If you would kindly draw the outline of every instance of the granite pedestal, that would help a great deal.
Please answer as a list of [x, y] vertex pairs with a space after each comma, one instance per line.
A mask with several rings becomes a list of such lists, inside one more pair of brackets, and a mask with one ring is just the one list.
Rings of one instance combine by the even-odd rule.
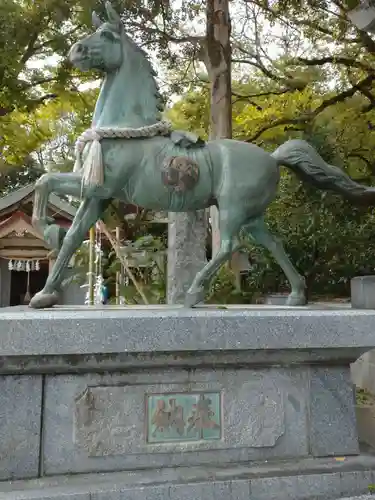
[[335, 307], [295, 308], [265, 306], [242, 309], [203, 308], [192, 310], [180, 308], [79, 309], [59, 308], [50, 311], [6, 310], [0, 315], [0, 498], [29, 499], [196, 499], [329, 499], [365, 494], [374, 482], [375, 458], [359, 455], [353, 388], [350, 379], [350, 363], [375, 346], [375, 312]]

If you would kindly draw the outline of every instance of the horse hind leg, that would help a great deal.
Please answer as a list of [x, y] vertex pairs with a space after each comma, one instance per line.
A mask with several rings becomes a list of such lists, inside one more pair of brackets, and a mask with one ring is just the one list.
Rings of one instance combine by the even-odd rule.
[[241, 245], [235, 236], [237, 235], [240, 225], [236, 224], [226, 226], [223, 230], [221, 221], [220, 236], [221, 240], [220, 244], [220, 248], [218, 252], [195, 277], [192, 284], [188, 290], [185, 297], [184, 306], [190, 308], [200, 303], [204, 302], [205, 296], [205, 290], [206, 286], [224, 263], [229, 260], [233, 252], [237, 251], [241, 246]]
[[72, 224], [67, 233], [63, 241], [60, 251], [50, 274], [42, 291], [38, 292], [31, 300], [29, 304], [31, 308], [39, 309], [51, 307], [58, 303], [59, 294], [58, 293], [64, 276], [64, 272], [70, 260], [74, 253], [82, 244], [89, 230], [100, 217], [102, 213], [107, 207], [111, 200], [103, 200], [96, 198], [84, 199], [77, 212]]
[[283, 270], [291, 286], [291, 292], [287, 300], [287, 305], [294, 306], [301, 306], [307, 304], [306, 295], [306, 287], [305, 280], [298, 272], [285, 252], [284, 247], [280, 239], [271, 234], [262, 218], [259, 218], [245, 225], [244, 229], [251, 234], [255, 241], [267, 248]]

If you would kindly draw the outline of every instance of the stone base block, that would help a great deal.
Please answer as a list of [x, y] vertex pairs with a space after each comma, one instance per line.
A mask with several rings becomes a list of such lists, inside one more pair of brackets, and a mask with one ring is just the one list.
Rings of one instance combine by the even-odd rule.
[[[256, 500], [262, 500], [263, 491], [279, 494], [280, 486], [289, 492], [316, 487], [316, 460], [324, 456], [333, 469], [342, 458], [359, 454], [353, 386], [350, 377], [350, 364], [374, 346], [375, 311], [317, 307], [295, 308], [264, 306], [244, 309], [108, 308], [59, 308], [48, 311], [4, 311], [0, 316], [0, 381], [6, 417], [0, 419], [0, 455], [3, 466], [0, 479], [23, 479], [75, 475], [74, 481], [93, 473], [104, 476], [90, 476], [96, 489], [90, 495], [91, 500], [127, 498], [116, 490], [111, 494], [116, 471], [131, 478], [139, 475], [142, 479], [136, 487], [129, 483], [129, 498], [210, 498], [227, 491], [235, 498], [246, 498], [250, 486]], [[289, 460], [293, 464], [310, 464], [305, 475], [293, 469], [293, 474], [284, 467]], [[100, 496], [96, 482], [110, 473], [104, 496]], [[334, 483], [340, 493], [335, 498], [352, 493], [342, 488], [343, 479], [339, 473]], [[147, 485], [141, 470], [147, 470], [153, 487]], [[209, 476], [191, 475], [192, 471], [211, 471]], [[251, 464], [240, 480], [243, 464]], [[265, 464], [267, 473], [261, 473], [260, 463]], [[334, 491], [331, 483], [321, 487]], [[271, 473], [269, 463], [277, 464]], [[233, 474], [223, 477], [229, 469]], [[82, 494], [72, 489], [72, 495]]]
[[375, 395], [375, 351], [370, 351], [361, 356], [356, 362], [352, 364], [351, 369], [352, 379], [355, 385], [360, 388], [365, 390]]
[[270, 305], [285, 305], [287, 301], [288, 297], [288, 294], [273, 294], [271, 295], [267, 295], [265, 298], [265, 304]]
[[362, 309], [375, 309], [375, 276], [366, 276], [356, 277], [351, 280], [351, 303], [353, 308]]
[[286, 461], [281, 464], [269, 464], [248, 466], [222, 467], [197, 467], [102, 474], [54, 477], [28, 481], [18, 481], [10, 483], [0, 483], [0, 500], [172, 500], [312, 500], [331, 500], [357, 496], [371, 492], [374, 483], [375, 457], [360, 456], [355, 458], [343, 457], [339, 461], [334, 459], [309, 459]]
[[362, 406], [357, 406], [356, 411], [357, 421], [359, 434], [359, 438], [362, 443], [365, 443], [374, 449], [375, 449], [375, 405], [360, 405]]
[[42, 393], [42, 377], [37, 375], [27, 376], [0, 376], [0, 479], [37, 477], [39, 472], [40, 443], [41, 439]]

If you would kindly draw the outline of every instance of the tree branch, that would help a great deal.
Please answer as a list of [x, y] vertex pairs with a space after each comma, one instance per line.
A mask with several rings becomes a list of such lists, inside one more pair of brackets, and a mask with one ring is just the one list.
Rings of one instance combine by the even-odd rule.
[[375, 96], [367, 89], [361, 89], [361, 93], [370, 101], [368, 105], [364, 106], [361, 111], [363, 112], [361, 113], [366, 113], [375, 108]]
[[[46, 41], [35, 46], [35, 53], [39, 52], [43, 49], [53, 45], [56, 40], [56, 38], [54, 38]], [[78, 24], [78, 25], [73, 28], [73, 29], [66, 33], [64, 33], [64, 38], [66, 39], [70, 37], [83, 28], [83, 24]]]
[[364, 88], [368, 87], [373, 82], [375, 78], [375, 74], [371, 74], [350, 88], [334, 96], [323, 101], [312, 113], [314, 117], [315, 117], [325, 109], [330, 106], [344, 101], [348, 98], [353, 96], [357, 91], [361, 91]]
[[39, 32], [35, 31], [37, 32], [32, 33], [30, 39], [28, 43], [25, 51], [20, 61], [23, 66], [34, 54], [35, 52], [35, 44], [38, 38], [39, 34]]
[[[48, 100], [56, 99], [58, 96], [58, 94], [53, 93], [49, 93], [37, 98], [28, 100], [25, 105], [26, 109], [30, 112], [31, 111], [37, 106]], [[1, 107], [0, 105], [0, 117], [2, 117], [6, 116], [10, 114], [15, 110], [15, 106], [7, 107]]]
[[25, 91], [33, 88], [39, 85], [41, 85], [52, 82], [57, 81], [57, 77], [55, 76], [47, 77], [43, 78], [30, 82], [22, 81], [18, 80], [18, 84], [22, 85], [22, 90]]
[[357, 158], [361, 160], [365, 163], [368, 168], [372, 177], [373, 176], [375, 175], [375, 162], [372, 162], [368, 160], [365, 156], [360, 153], [354, 152], [348, 154], [348, 158]]
[[258, 69], [266, 76], [271, 80], [277, 82], [285, 82], [285, 78], [278, 76], [271, 72], [271, 71], [258, 61], [253, 61], [246, 59], [240, 59], [232, 58], [232, 63], [236, 64], [247, 64], [257, 68]]
[[233, 105], [237, 102], [244, 101], [248, 101], [250, 104], [258, 109], [258, 111], [262, 111], [262, 106], [251, 99], [262, 97], [281, 95], [285, 94], [289, 92], [294, 92], [297, 90], [295, 89], [282, 89], [284, 90], [276, 91], [264, 92], [253, 94], [251, 94], [245, 95], [232, 90], [232, 96], [236, 97], [237, 98], [233, 100]]
[[271, 124], [265, 125], [260, 129], [251, 137], [244, 142], [253, 142], [259, 138], [263, 133], [267, 131], [282, 125], [294, 125], [309, 122], [315, 118], [327, 108], [337, 103], [342, 102], [351, 97], [358, 91], [362, 91], [372, 84], [375, 78], [374, 74], [368, 76], [350, 88], [330, 98], [326, 99], [316, 108], [310, 113], [302, 115], [297, 118], [284, 118], [277, 120]]
[[239, 98], [240, 99], [251, 99], [261, 97], [266, 97], [274, 95], [281, 95], [286, 94], [286, 93], [295, 91], [297, 89], [291, 89], [287, 88], [279, 91], [271, 91], [252, 94], [243, 94], [232, 91], [232, 95]]
[[354, 67], [363, 69], [370, 72], [375, 72], [375, 68], [372, 67], [364, 63], [355, 60], [350, 58], [342, 57], [331, 56], [327, 56], [327, 57], [308, 59], [302, 57], [298, 57], [297, 61], [304, 64], [308, 66], [315, 66], [329, 64], [341, 64], [348, 67]]
[[148, 27], [143, 24], [133, 22], [132, 26], [142, 30], [143, 32], [147, 32], [151, 34], [158, 35], [170, 42], [178, 44], [185, 43], [189, 42], [196, 45], [202, 43], [206, 38], [202, 36], [196, 36], [186, 35], [179, 37], [170, 34], [163, 31], [156, 27], [154, 28]]
[[360, 30], [358, 30], [359, 32], [359, 37], [363, 45], [367, 50], [369, 53], [374, 54], [375, 54], [375, 41], [366, 33]]
[[297, 118], [283, 118], [275, 121], [271, 124], [264, 126], [260, 129], [251, 137], [245, 140], [245, 142], [253, 142], [257, 140], [263, 133], [279, 126], [286, 125], [297, 125], [301, 124], [310, 120], [312, 115], [304, 115]]

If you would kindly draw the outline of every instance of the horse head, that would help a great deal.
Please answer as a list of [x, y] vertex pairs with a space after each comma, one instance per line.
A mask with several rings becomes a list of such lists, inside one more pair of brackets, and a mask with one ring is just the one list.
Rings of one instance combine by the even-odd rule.
[[124, 30], [122, 22], [120, 17], [112, 6], [110, 2], [106, 2], [105, 6], [107, 15], [107, 21], [103, 23], [94, 11], [92, 18], [93, 25], [96, 29], [95, 33], [84, 38], [76, 43], [72, 46], [68, 56], [72, 64], [81, 71], [86, 71], [94, 69], [107, 73], [110, 73], [119, 69], [123, 61], [123, 50], [122, 37]]

